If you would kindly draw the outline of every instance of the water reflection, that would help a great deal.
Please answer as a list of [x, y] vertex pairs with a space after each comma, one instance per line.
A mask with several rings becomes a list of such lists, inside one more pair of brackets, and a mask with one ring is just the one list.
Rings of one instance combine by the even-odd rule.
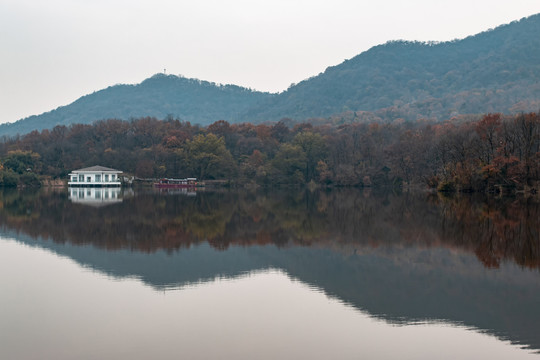
[[[348, 190], [312, 193], [307, 191], [233, 192], [168, 193], [166, 197], [159, 193], [146, 193], [128, 196], [117, 189], [70, 189], [66, 199], [65, 192], [41, 192], [35, 193], [5, 192], [0, 194], [0, 224], [35, 237], [46, 237], [61, 243], [87, 244], [106, 249], [128, 249], [146, 252], [153, 252], [160, 249], [170, 252], [204, 242], [222, 251], [232, 245], [244, 246], [273, 244], [279, 247], [300, 246], [313, 246], [329, 248], [347, 253], [366, 253], [379, 248], [434, 247], [473, 253], [486, 267], [496, 268], [506, 261], [511, 261], [523, 267], [538, 269], [540, 265], [540, 204], [531, 200], [462, 198], [446, 199], [435, 196], [411, 195], [396, 196], [388, 194], [370, 196], [361, 191]], [[115, 204], [104, 208], [80, 207], [74, 203], [93, 202]]]
[[163, 195], [177, 195], [192, 196], [196, 196], [198, 191], [199, 193], [205, 190], [202, 188], [189, 187], [187, 188], [157, 188], [153, 191]]
[[[399, 359], [403, 358], [426, 359], [533, 359], [531, 354], [480, 332], [440, 323], [406, 326], [390, 326], [355, 308], [310, 287], [279, 270], [255, 271], [235, 278], [218, 279], [163, 292], [153, 290], [132, 279], [113, 282], [71, 262], [40, 250], [0, 239], [0, 282], [3, 292], [0, 302], [0, 357], [4, 359], [128, 359], [132, 360], [156, 358], [215, 359], [359, 359]], [[12, 281], [13, 274], [17, 274], [17, 282]]]
[[194, 284], [213, 282], [217, 278], [238, 278], [254, 272], [276, 268], [295, 279], [378, 319], [398, 325], [440, 320], [478, 329], [519, 344], [540, 350], [540, 336], [536, 327], [540, 318], [539, 243], [539, 206], [536, 202], [499, 199], [486, 200], [469, 197], [450, 199], [421, 195], [366, 194], [360, 191], [312, 191], [246, 192], [225, 191], [198, 193], [194, 196], [145, 193], [125, 198], [123, 202], [101, 208], [85, 207], [71, 202], [66, 193], [2, 193], [0, 219], [6, 234], [28, 244], [37, 245], [72, 259], [83, 265], [120, 278], [135, 277], [157, 289], [184, 289]]
[[81, 204], [85, 205], [96, 206], [103, 206], [112, 204], [122, 202], [121, 193], [121, 187], [111, 188], [103, 188], [73, 187], [69, 187], [68, 192], [69, 198], [72, 202]]

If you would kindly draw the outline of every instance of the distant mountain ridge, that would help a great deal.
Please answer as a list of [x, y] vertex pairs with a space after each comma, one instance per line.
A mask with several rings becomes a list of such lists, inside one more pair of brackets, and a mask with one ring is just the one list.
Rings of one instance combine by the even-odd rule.
[[173, 75], [157, 74], [136, 85], [115, 85], [82, 97], [70, 104], [36, 116], [31, 116], [13, 123], [0, 125], [0, 135], [24, 134], [36, 130], [51, 128], [57, 125], [69, 125], [75, 123], [91, 123], [97, 120], [114, 118], [126, 120], [149, 116], [164, 120], [167, 116], [178, 117], [185, 121], [204, 124], [212, 123], [217, 119], [229, 119], [237, 117], [239, 113], [263, 99], [273, 95], [233, 85], [221, 85], [200, 80], [181, 77]]
[[494, 112], [512, 113], [522, 111], [537, 111], [540, 107], [540, 28], [540, 13], [513, 23], [460, 40], [445, 42], [427, 42], [393, 41], [374, 47], [339, 65], [327, 68], [325, 72], [302, 82], [282, 93], [249, 110], [243, 120], [276, 120], [284, 116], [301, 119], [328, 116], [349, 111], [366, 111], [375, 112], [385, 120], [400, 117], [410, 120], [421, 118], [447, 119], [455, 115]]
[[294, 86], [279, 94], [264, 93], [232, 85], [218, 85], [209, 82], [161, 74], [157, 74], [137, 85], [116, 85], [82, 97], [71, 104], [37, 116], [32, 116], [10, 124], [0, 125], [0, 135], [11, 135], [76, 123], [90, 123], [97, 120], [111, 118], [127, 119], [148, 116], [162, 119], [170, 115], [191, 122], [206, 125], [218, 120], [227, 120], [231, 122], [250, 122], [277, 121], [285, 117], [300, 120], [312, 118], [325, 118], [338, 114], [346, 114], [350, 119], [359, 120], [368, 113], [371, 119], [390, 121], [400, 118], [411, 120], [426, 118], [444, 120], [458, 115], [497, 112], [510, 113], [540, 110], [540, 13], [463, 39], [447, 42], [428, 42], [392, 41], [375, 47]]

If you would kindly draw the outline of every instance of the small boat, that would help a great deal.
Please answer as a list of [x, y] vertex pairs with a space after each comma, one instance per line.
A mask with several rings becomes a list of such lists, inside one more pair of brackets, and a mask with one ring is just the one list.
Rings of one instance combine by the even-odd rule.
[[159, 188], [191, 188], [204, 186], [202, 183], [198, 182], [196, 178], [175, 179], [171, 178], [161, 178], [158, 182], [154, 183], [154, 187]]

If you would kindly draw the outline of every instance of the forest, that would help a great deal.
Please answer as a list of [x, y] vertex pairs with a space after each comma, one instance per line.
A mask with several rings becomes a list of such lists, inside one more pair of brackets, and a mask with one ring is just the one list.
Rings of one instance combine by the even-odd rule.
[[318, 184], [328, 186], [387, 187], [397, 188], [417, 186], [447, 191], [478, 192], [538, 192], [540, 180], [540, 116], [536, 112], [511, 116], [490, 113], [478, 118], [463, 117], [441, 122], [424, 120], [413, 122], [398, 120], [388, 123], [373, 122], [329, 123], [306, 122], [296, 123], [286, 119], [270, 124], [231, 124], [222, 120], [205, 127], [171, 118], [160, 120], [148, 117], [127, 121], [111, 119], [89, 124], [57, 126], [51, 130], [34, 131], [24, 136], [4, 139], [0, 146], [0, 184], [4, 186], [38, 185], [47, 179], [64, 179], [71, 170], [96, 165], [106, 166], [122, 170], [126, 176], [133, 176], [140, 179], [197, 177], [202, 180], [224, 180], [231, 185], [257, 184], [263, 186]]

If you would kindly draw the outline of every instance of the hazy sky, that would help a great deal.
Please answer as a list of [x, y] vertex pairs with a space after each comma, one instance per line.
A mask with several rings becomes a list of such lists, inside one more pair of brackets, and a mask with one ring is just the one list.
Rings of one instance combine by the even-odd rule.
[[285, 90], [289, 85], [319, 73], [378, 44], [397, 39], [442, 41], [465, 37], [540, 12], [540, 0], [457, 0], [449, 1], [427, 0], [330, 0], [66, 0], [0, 0], [0, 122], [12, 122], [24, 117], [41, 113], [72, 102], [81, 96], [118, 83], [138, 83], [156, 73], [163, 72], [217, 82], [235, 84], [259, 90], [277, 92]]

